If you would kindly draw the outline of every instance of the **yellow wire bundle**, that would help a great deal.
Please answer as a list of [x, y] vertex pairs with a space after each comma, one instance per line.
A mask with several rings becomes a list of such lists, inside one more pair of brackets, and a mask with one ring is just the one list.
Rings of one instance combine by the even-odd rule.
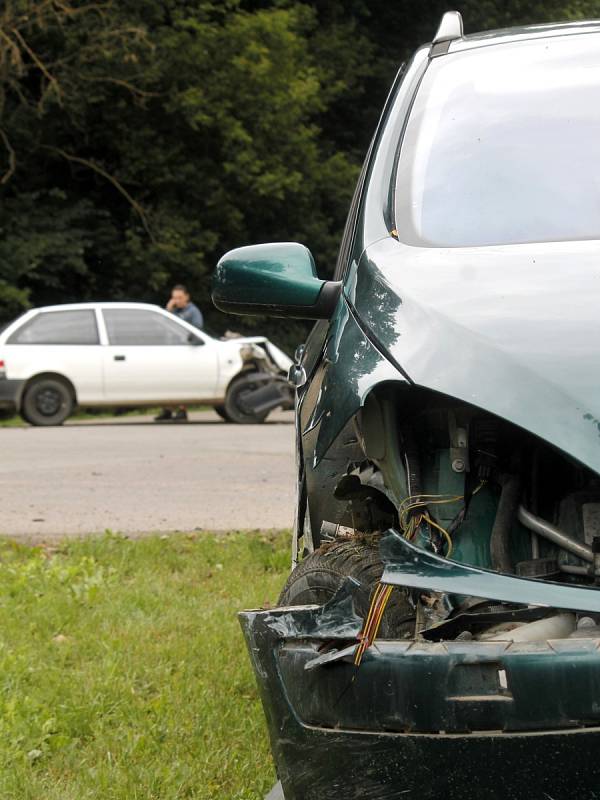
[[[446, 558], [452, 554], [453, 544], [450, 534], [430, 516], [427, 510], [427, 506], [445, 504], [464, 500], [464, 496], [440, 495], [432, 495], [425, 494], [409, 496], [403, 500], [398, 509], [400, 527], [405, 539], [412, 540], [422, 523], [426, 523], [440, 532], [446, 541], [447, 547]], [[359, 642], [354, 659], [355, 666], [359, 666], [366, 651], [376, 639], [386, 607], [388, 603], [394, 587], [379, 582], [373, 593], [368, 614], [359, 637]], [[483, 486], [482, 482], [472, 494], [476, 494]], [[418, 509], [423, 509], [416, 514], [410, 513]]]

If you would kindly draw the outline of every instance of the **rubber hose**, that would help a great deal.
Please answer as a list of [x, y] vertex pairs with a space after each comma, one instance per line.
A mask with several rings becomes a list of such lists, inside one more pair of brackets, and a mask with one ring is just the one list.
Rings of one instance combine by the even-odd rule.
[[490, 538], [490, 550], [492, 569], [502, 573], [513, 573], [514, 571], [509, 549], [509, 540], [511, 528], [518, 509], [521, 490], [521, 480], [518, 474], [505, 475], [502, 481], [502, 489]]

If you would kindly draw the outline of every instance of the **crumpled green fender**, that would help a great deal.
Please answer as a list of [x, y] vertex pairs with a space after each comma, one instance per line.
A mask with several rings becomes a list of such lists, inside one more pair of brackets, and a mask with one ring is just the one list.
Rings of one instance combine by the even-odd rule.
[[597, 276], [597, 243], [581, 242], [464, 249], [440, 248], [410, 248], [390, 236], [367, 247], [359, 262], [353, 262], [344, 291], [366, 331], [392, 363], [399, 364], [415, 384], [478, 407], [527, 430], [600, 474], [600, 373], [598, 369], [598, 344], [600, 340], [600, 282]]
[[312, 380], [309, 392], [314, 392], [317, 397], [304, 396], [303, 401], [309, 408], [308, 416], [303, 418], [302, 432], [305, 453], [314, 453], [314, 467], [319, 463], [346, 423], [362, 406], [373, 387], [386, 381], [406, 382], [406, 378], [382, 353], [373, 342], [367, 337], [345, 299], [341, 297], [324, 350], [323, 358]]

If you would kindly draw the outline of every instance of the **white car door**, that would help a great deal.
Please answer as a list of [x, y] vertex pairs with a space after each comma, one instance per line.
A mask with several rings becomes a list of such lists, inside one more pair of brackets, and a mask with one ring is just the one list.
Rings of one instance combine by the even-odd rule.
[[111, 403], [179, 403], [214, 399], [218, 380], [218, 360], [216, 343], [198, 331], [182, 324], [171, 315], [160, 310], [127, 308], [102, 308], [108, 343], [103, 349], [105, 353], [104, 375], [105, 379], [105, 400]]
[[64, 376], [73, 384], [79, 405], [103, 402], [103, 348], [100, 343], [95, 309], [88, 308], [40, 311], [30, 316], [18, 327], [11, 332], [3, 346], [3, 356], [10, 369], [11, 378], [28, 379], [40, 373], [51, 372]]

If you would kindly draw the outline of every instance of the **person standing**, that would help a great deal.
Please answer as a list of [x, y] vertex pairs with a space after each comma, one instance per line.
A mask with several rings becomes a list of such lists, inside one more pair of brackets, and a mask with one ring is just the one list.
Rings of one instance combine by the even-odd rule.
[[[190, 294], [187, 288], [182, 284], [176, 284], [171, 291], [171, 296], [165, 309], [197, 328], [202, 329], [204, 322], [202, 313], [199, 309], [191, 300]], [[174, 410], [170, 408], [164, 408], [159, 415], [155, 416], [155, 421], [161, 422], [170, 420], [179, 421], [187, 421], [188, 418], [185, 406], [181, 406]]]
[[171, 296], [166, 306], [166, 310], [176, 315], [185, 321], [197, 328], [202, 329], [204, 323], [202, 313], [192, 301], [188, 290], [183, 284], [176, 284], [171, 291]]

